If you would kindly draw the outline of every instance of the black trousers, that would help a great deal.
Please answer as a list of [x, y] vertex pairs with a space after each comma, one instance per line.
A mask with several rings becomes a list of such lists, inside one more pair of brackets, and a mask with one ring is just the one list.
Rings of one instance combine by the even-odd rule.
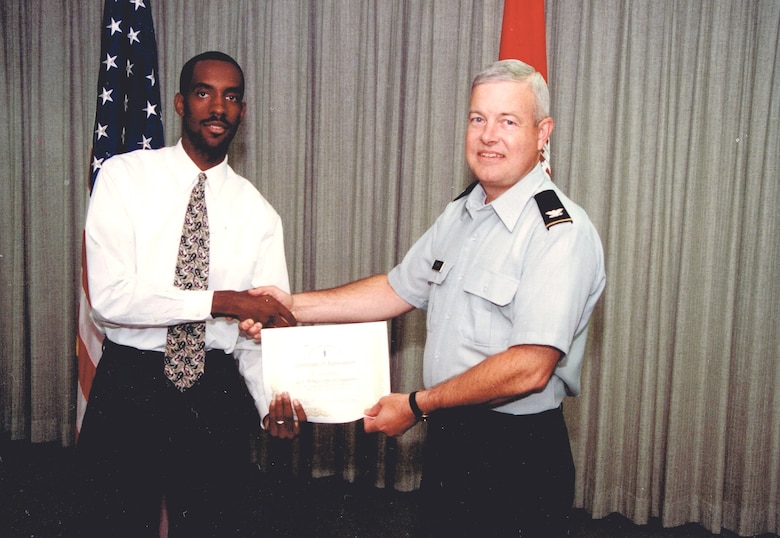
[[567, 430], [561, 408], [534, 415], [517, 416], [500, 413], [483, 408], [467, 407], [436, 412], [429, 418], [424, 457], [421, 490], [423, 501], [420, 524], [422, 536], [513, 536], [553, 538], [566, 535], [574, 491], [574, 468]]
[[141, 351], [107, 341], [94, 380], [76, 451], [77, 468], [79, 479], [77, 525], [75, 536], [158, 537], [162, 498], [167, 506], [170, 537], [245, 536], [246, 512], [244, 504], [249, 468], [249, 431], [259, 426], [257, 412], [233, 357], [220, 351], [207, 352], [205, 373], [192, 388], [181, 393], [163, 374], [163, 353]]

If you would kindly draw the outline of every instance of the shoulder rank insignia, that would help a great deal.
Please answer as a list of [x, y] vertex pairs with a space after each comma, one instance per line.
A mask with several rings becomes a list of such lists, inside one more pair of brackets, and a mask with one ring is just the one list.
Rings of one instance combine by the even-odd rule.
[[473, 181], [463, 192], [456, 197], [453, 201], [456, 201], [464, 197], [468, 196], [471, 192], [477, 185], [479, 182], [477, 181]]
[[534, 196], [545, 225], [547, 229], [557, 224], [568, 222], [574, 222], [568, 213], [554, 190], [546, 190], [538, 193]]

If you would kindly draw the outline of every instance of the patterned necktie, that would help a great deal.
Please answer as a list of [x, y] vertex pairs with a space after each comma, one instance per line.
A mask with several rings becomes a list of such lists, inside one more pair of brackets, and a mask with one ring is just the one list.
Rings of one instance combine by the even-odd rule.
[[[208, 281], [209, 251], [209, 228], [205, 197], [205, 189], [206, 175], [201, 172], [198, 176], [198, 182], [193, 189], [185, 216], [178, 253], [178, 257], [174, 279], [174, 285], [181, 289], [206, 289]], [[166, 375], [181, 392], [193, 386], [205, 370], [205, 322], [195, 322], [169, 326], [167, 335], [164, 370]]]

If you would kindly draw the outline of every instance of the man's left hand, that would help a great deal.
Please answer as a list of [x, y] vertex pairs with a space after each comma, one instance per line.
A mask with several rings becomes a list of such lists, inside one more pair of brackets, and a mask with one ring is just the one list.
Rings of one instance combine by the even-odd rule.
[[381, 432], [389, 436], [399, 436], [403, 434], [414, 425], [417, 421], [409, 405], [408, 395], [394, 393], [383, 397], [372, 407], [365, 411], [364, 426], [366, 432]]
[[293, 439], [300, 433], [301, 423], [307, 421], [307, 417], [304, 409], [301, 403], [297, 400], [292, 400], [287, 392], [275, 395], [269, 406], [269, 414], [264, 418], [263, 423], [266, 430], [274, 437], [285, 439]]

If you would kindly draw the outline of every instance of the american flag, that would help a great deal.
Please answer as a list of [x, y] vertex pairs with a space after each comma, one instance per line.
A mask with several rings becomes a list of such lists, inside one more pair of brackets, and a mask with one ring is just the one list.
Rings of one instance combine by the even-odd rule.
[[[158, 77], [157, 49], [150, 0], [105, 0], [101, 31], [101, 49], [89, 187], [91, 191], [103, 162], [113, 155], [137, 149], [155, 149], [164, 145]], [[79, 307], [79, 322], [77, 344], [79, 371], [76, 426], [77, 434], [80, 430], [93, 378], [101, 353], [103, 335], [90, 319], [86, 276], [87, 272], [86, 259], [82, 254], [82, 290]]]
[[113, 155], [137, 149], [154, 149], [164, 145], [163, 128], [161, 118], [159, 86], [157, 82], [158, 72], [157, 51], [150, 0], [106, 0], [101, 33], [101, 62], [97, 89], [98, 93], [93, 138], [93, 146], [91, 187], [104, 160]]

